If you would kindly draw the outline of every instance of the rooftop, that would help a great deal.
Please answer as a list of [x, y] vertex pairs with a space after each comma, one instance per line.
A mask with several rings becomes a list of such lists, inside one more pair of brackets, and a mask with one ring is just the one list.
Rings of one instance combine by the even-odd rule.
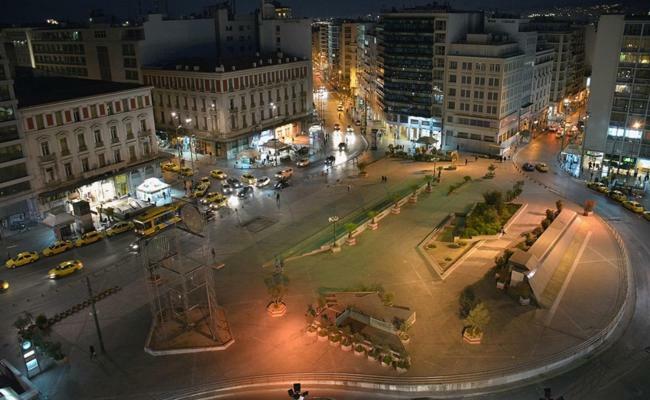
[[15, 81], [15, 91], [19, 107], [22, 108], [57, 102], [74, 99], [140, 88], [145, 86], [139, 84], [125, 83], [62, 77], [26, 77], [18, 77]]
[[154, 65], [145, 66], [145, 69], [154, 69], [176, 71], [200, 72], [204, 73], [209, 72], [230, 72], [248, 69], [261, 66], [277, 65], [281, 63], [296, 62], [306, 61], [302, 58], [296, 57], [284, 54], [267, 54], [253, 55], [229, 59], [219, 60], [215, 58], [181, 58]]

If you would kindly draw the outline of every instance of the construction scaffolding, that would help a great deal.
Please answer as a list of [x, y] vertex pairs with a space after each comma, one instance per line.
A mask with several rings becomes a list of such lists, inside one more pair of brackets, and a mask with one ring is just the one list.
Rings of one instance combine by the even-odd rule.
[[[152, 326], [147, 348], [155, 351], [168, 350], [179, 352], [184, 349], [209, 348], [213, 350], [227, 345], [233, 341], [224, 310], [219, 306], [217, 301], [215, 276], [218, 269], [213, 263], [209, 265], [202, 260], [194, 259], [189, 254], [201, 256], [203, 252], [184, 251], [180, 243], [183, 231], [192, 233], [203, 228], [194, 221], [194, 225], [189, 224], [172, 227], [149, 239], [141, 240], [140, 255], [150, 297], [150, 305], [152, 316]], [[196, 232], [200, 242], [208, 239]], [[190, 215], [192, 211], [185, 210], [181, 215]]]

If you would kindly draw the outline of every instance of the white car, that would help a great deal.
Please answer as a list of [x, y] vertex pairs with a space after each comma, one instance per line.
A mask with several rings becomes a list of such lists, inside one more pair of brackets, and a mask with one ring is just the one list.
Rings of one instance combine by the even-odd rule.
[[275, 175], [276, 178], [281, 179], [286, 179], [290, 178], [293, 174], [293, 170], [292, 168], [288, 168], [277, 172]]
[[296, 165], [299, 167], [305, 167], [309, 165], [310, 163], [309, 159], [307, 158], [302, 158], [296, 162]]
[[270, 179], [268, 177], [264, 176], [265, 177], [260, 177], [257, 181], [257, 182], [256, 186], [259, 188], [266, 186], [270, 183]]

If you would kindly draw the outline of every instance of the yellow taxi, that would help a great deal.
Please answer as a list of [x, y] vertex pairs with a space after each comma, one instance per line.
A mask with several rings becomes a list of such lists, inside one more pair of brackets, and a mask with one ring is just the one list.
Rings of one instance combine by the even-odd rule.
[[224, 171], [216, 169], [210, 171], [210, 176], [213, 178], [220, 180], [224, 180], [227, 178], [227, 174]]
[[110, 237], [119, 234], [132, 230], [134, 228], [134, 224], [131, 222], [127, 221], [123, 221], [117, 223], [113, 225], [105, 231], [106, 236]]
[[51, 256], [62, 253], [73, 248], [74, 246], [72, 242], [67, 240], [65, 241], [56, 241], [51, 245], [42, 250], [42, 254], [45, 256]]
[[257, 178], [251, 174], [249, 173], [245, 174], [244, 173], [241, 177], [241, 182], [242, 182], [249, 185], [255, 185], [257, 182]]
[[69, 275], [83, 268], [83, 263], [79, 260], [70, 260], [62, 262], [57, 266], [49, 270], [48, 275], [49, 279], [56, 279], [64, 277]]
[[0, 280], [0, 292], [4, 292], [8, 290], [10, 286], [8, 281], [4, 280]]
[[621, 191], [615, 190], [613, 190], [608, 193], [609, 197], [616, 201], [621, 202], [623, 202], [627, 200], [627, 196], [623, 193]]
[[194, 175], [194, 171], [189, 167], [181, 167], [179, 173], [182, 175], [188, 177], [190, 177]]
[[103, 236], [100, 232], [96, 231], [91, 231], [93, 232], [88, 232], [83, 234], [80, 238], [75, 241], [75, 245], [76, 247], [80, 247], [86, 245], [97, 242], [103, 238]]
[[178, 173], [180, 170], [180, 168], [178, 164], [171, 162], [161, 163], [161, 167], [163, 171], [166, 171]]
[[6, 261], [5, 264], [6, 267], [12, 269], [18, 267], [37, 261], [39, 258], [38, 252], [22, 252], [13, 257]]
[[206, 193], [210, 186], [210, 185], [211, 184], [202, 182], [196, 188], [193, 193], [193, 197], [197, 198], [199, 197], [203, 197]]
[[643, 206], [639, 203], [635, 201], [624, 201], [623, 204], [624, 207], [629, 210], [636, 213], [643, 213], [645, 210]]
[[225, 196], [220, 193], [216, 192], [210, 192], [206, 194], [206, 195], [201, 201], [201, 203], [206, 205], [212, 203], [217, 203], [222, 201], [226, 201], [227, 199]]
[[608, 188], [608, 187], [601, 182], [590, 182], [586, 185], [591, 189], [597, 191], [601, 193], [607, 193], [609, 189]]
[[643, 217], [647, 220], [650, 221], [650, 211], [644, 211], [643, 213]]
[[205, 176], [201, 178], [200, 181], [201, 182], [210, 184], [210, 177], [206, 176]]

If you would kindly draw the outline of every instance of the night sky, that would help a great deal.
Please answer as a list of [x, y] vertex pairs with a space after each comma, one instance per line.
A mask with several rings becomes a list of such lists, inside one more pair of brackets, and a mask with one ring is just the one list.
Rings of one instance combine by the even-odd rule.
[[[144, 11], [151, 10], [152, 0], [27, 0], [13, 1], [9, 0], [0, 12], [0, 24], [14, 24], [40, 22], [48, 18], [54, 18], [63, 20], [82, 21], [88, 17], [91, 8], [103, 9], [105, 13], [123, 18], [131, 18], [137, 15], [139, 7]], [[283, 0], [282, 2], [293, 7], [295, 16], [358, 16], [378, 11], [383, 8], [408, 6], [431, 3], [433, 0]], [[547, 7], [555, 5], [606, 3], [608, 1], [588, 0], [575, 0], [571, 1], [553, 0], [453, 0], [449, 2], [456, 8], [495, 9], [511, 11], [517, 10], [524, 5], [529, 8]], [[187, 14], [200, 11], [206, 5], [215, 4], [215, 0], [168, 0], [170, 15]], [[260, 4], [261, 0], [237, 0], [238, 12], [244, 12], [251, 11]]]

